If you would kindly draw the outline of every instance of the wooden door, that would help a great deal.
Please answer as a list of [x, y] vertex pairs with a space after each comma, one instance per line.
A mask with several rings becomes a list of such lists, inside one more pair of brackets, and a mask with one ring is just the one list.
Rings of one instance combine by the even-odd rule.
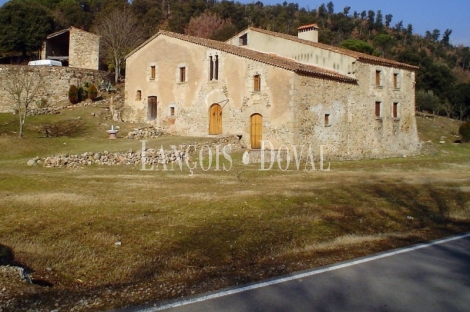
[[262, 133], [262, 115], [258, 114], [253, 114], [251, 117], [251, 148], [254, 149], [260, 149], [261, 147]]
[[209, 114], [209, 134], [222, 134], [222, 107], [218, 104], [214, 104], [210, 107]]
[[155, 120], [157, 116], [157, 97], [155, 96], [149, 96], [148, 99], [148, 120], [151, 121]]

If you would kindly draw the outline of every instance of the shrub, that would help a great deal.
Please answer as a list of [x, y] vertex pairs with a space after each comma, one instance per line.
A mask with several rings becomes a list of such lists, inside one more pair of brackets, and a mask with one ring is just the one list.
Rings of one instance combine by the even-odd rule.
[[96, 99], [98, 92], [96, 86], [93, 84], [91, 84], [88, 88], [88, 96], [90, 99], [90, 100], [94, 101]]
[[88, 97], [88, 93], [87, 89], [81, 86], [79, 86], [78, 89], [78, 97], [80, 102], [86, 100]]
[[75, 85], [71, 85], [69, 89], [69, 94], [68, 92], [69, 98], [69, 100], [71, 104], [77, 104], [79, 101], [79, 96], [78, 89]]
[[463, 143], [464, 142], [470, 142], [470, 121], [465, 121], [467, 122], [462, 123], [460, 127], [459, 128], [459, 134], [461, 135]]

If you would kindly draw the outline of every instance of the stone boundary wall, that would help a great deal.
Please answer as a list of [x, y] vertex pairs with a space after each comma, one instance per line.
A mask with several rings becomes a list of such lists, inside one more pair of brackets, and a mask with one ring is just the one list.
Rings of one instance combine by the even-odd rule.
[[4, 88], [3, 82], [8, 79], [9, 72], [14, 69], [28, 69], [36, 71], [40, 73], [44, 80], [44, 87], [38, 96], [38, 103], [42, 100], [47, 100], [47, 105], [49, 106], [64, 105], [64, 101], [68, 104], [68, 92], [70, 85], [83, 86], [88, 82], [98, 85], [103, 81], [112, 81], [112, 76], [109, 72], [95, 70], [66, 67], [48, 66], [7, 65], [0, 65], [0, 113], [13, 112], [12, 102]]

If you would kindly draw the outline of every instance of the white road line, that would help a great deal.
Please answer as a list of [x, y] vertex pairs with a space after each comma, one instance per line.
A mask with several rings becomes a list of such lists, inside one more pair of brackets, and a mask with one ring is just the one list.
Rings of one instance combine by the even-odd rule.
[[465, 234], [431, 242], [407, 247], [389, 252], [344, 263], [310, 271], [285, 277], [258, 283], [234, 289], [223, 291], [208, 295], [173, 303], [164, 305], [159, 307], [155, 307], [139, 310], [139, 312], [151, 312], [160, 311], [172, 308], [191, 304], [230, 295], [264, 287], [311, 276], [331, 271], [364, 263], [416, 250], [464, 238], [469, 237], [470, 233]]

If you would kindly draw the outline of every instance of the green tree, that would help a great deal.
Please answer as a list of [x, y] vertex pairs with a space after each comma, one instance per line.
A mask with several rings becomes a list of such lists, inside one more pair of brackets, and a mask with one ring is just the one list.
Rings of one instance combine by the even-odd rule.
[[374, 43], [378, 46], [379, 46], [382, 58], [383, 57], [385, 57], [385, 51], [392, 46], [394, 41], [393, 39], [394, 38], [389, 35], [385, 34], [380, 34], [374, 38]]
[[0, 9], [0, 42], [0, 49], [6, 52], [20, 52], [24, 57], [29, 53], [38, 51], [41, 47], [47, 35], [54, 31], [54, 21], [48, 10], [33, 0], [14, 0], [4, 4]]
[[351, 50], [355, 51], [372, 55], [374, 52], [374, 47], [372, 46], [368, 43], [364, 41], [355, 39], [348, 39], [341, 42], [340, 47]]

